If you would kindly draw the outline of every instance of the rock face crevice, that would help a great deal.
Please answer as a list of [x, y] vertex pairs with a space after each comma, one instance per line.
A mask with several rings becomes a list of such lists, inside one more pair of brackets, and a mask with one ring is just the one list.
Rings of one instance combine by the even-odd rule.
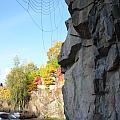
[[120, 61], [120, 1], [118, 0], [65, 0], [68, 6], [68, 9], [72, 17], [66, 21], [66, 25], [68, 32], [66, 39], [62, 46], [61, 51], [59, 58], [59, 63], [62, 68], [62, 72], [64, 73], [65, 83], [63, 87], [64, 108], [64, 112], [66, 116], [67, 120], [120, 120]]

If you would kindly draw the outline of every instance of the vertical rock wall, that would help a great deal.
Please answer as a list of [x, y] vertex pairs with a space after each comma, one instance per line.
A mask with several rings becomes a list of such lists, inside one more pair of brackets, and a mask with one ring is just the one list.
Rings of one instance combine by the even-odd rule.
[[38, 120], [43, 120], [43, 118], [45, 118], [50, 117], [51, 119], [54, 118], [58, 119], [61, 118], [61, 120], [63, 120], [64, 116], [63, 109], [63, 98], [61, 87], [57, 88], [56, 90], [52, 90], [45, 88], [47, 89], [38, 89], [38, 91], [33, 91], [31, 95], [31, 98], [28, 105], [28, 110], [33, 113], [35, 113], [36, 116], [38, 116]]
[[65, 83], [63, 88], [64, 106], [64, 110], [67, 120], [120, 120], [120, 1], [118, 0], [65, 0], [68, 6], [68, 9], [72, 17], [66, 21], [66, 25], [68, 32], [66, 39], [62, 46], [61, 52], [59, 58], [59, 63], [62, 67], [62, 71], [64, 74], [65, 79]]

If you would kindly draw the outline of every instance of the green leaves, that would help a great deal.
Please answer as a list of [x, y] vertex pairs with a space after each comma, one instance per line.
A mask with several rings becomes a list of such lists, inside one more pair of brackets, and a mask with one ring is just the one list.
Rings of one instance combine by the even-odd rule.
[[53, 47], [50, 48], [47, 53], [48, 57], [48, 61], [46, 65], [41, 65], [39, 69], [37, 67], [34, 63], [24, 64], [20, 65], [20, 62], [18, 57], [17, 55], [14, 59], [14, 66], [11, 70], [7, 76], [7, 78], [6, 83], [9, 90], [11, 94], [10, 99], [11, 97], [11, 101], [15, 104], [13, 105], [17, 108], [21, 107], [19, 108], [23, 109], [25, 104], [25, 100], [32, 90], [35, 90], [37, 88], [37, 84], [43, 84], [47, 86], [55, 84], [56, 80], [63, 80], [62, 78], [62, 74], [58, 73], [58, 68], [60, 68], [60, 66], [58, 64], [58, 57], [62, 43], [63, 42], [56, 42]]
[[50, 48], [47, 53], [48, 57], [48, 61], [46, 65], [47, 66], [41, 66], [38, 71], [37, 73], [40, 75], [43, 80], [44, 84], [47, 86], [55, 84], [56, 75], [57, 69], [58, 68], [60, 67], [58, 63], [58, 57], [62, 43], [63, 42], [57, 42], [53, 45], [54, 46]]
[[[19, 62], [13, 61], [15, 62], [15, 66], [11, 69], [11, 72], [7, 75], [7, 79], [6, 82], [7, 86], [10, 91], [11, 95], [11, 100], [17, 108], [18, 107], [20, 106], [22, 109], [24, 106], [23, 102], [24, 104], [25, 102], [25, 98], [29, 93], [28, 94], [29, 90], [27, 89], [29, 89], [28, 85], [29, 85], [34, 81], [34, 77], [32, 76], [32, 72], [34, 72], [38, 69], [37, 68], [33, 63], [31, 63], [24, 65], [20, 65], [19, 67], [17, 63]], [[16, 60], [19, 61], [19, 59]], [[35, 86], [32, 87], [35, 88]], [[33, 85], [35, 85], [34, 83]]]

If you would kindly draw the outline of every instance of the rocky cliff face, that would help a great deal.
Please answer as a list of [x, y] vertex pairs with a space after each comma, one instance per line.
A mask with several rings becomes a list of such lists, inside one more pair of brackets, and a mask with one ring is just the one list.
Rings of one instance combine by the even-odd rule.
[[66, 25], [68, 32], [66, 39], [62, 46], [61, 52], [59, 58], [59, 63], [62, 67], [62, 71], [64, 74], [65, 79], [65, 83], [63, 88], [64, 106], [64, 110], [67, 120], [120, 120], [120, 1], [118, 0], [65, 0], [68, 6], [68, 9], [72, 17], [66, 21]]
[[62, 92], [61, 88], [57, 88], [56, 91], [51, 90], [47, 89], [38, 89], [38, 91], [33, 91], [32, 95], [31, 93], [31, 98], [29, 102], [28, 109], [31, 111], [29, 112], [35, 113], [35, 115], [39, 117], [39, 119], [50, 117], [53, 118], [61, 118], [61, 120], [64, 118], [63, 101], [63, 96], [61, 90]]

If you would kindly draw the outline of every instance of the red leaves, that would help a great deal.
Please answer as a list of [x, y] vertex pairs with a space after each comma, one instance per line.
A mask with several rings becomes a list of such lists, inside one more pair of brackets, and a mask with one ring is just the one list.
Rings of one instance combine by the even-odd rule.
[[41, 82], [41, 77], [39, 76], [35, 78], [35, 81], [37, 85], [41, 84], [42, 80]]
[[56, 72], [56, 76], [59, 81], [63, 79], [62, 73], [61, 72], [61, 68], [57, 68]]

